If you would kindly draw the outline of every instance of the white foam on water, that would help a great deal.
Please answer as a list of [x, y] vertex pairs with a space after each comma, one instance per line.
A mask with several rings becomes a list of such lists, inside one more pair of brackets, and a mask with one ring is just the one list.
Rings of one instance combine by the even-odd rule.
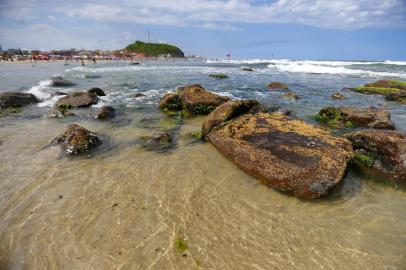
[[32, 94], [36, 96], [38, 98], [42, 100], [49, 99], [51, 95], [48, 92], [44, 91], [45, 89], [49, 88], [51, 84], [51, 80], [42, 80], [44, 81], [40, 81], [38, 85], [31, 87], [27, 92]]
[[[281, 60], [277, 60], [279, 61], [274, 61], [268, 65], [268, 68], [277, 70], [285, 72], [302, 73], [313, 74], [339, 74], [352, 75], [372, 77], [393, 77], [406, 78], [406, 73], [402, 73], [381, 71], [375, 71], [356, 69], [348, 68], [348, 66], [361, 64], [365, 66], [367, 62], [350, 62], [328, 61], [301, 61]], [[377, 62], [369, 62], [369, 64], [377, 64]]]

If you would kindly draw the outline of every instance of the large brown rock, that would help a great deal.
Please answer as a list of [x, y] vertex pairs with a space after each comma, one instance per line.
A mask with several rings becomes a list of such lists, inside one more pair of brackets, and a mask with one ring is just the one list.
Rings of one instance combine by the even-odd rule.
[[61, 108], [70, 108], [87, 107], [98, 103], [99, 98], [95, 95], [87, 92], [76, 92], [74, 93], [73, 93], [63, 97], [57, 101], [56, 106], [56, 107]]
[[70, 155], [74, 155], [86, 152], [102, 143], [97, 136], [93, 133], [84, 128], [79, 125], [75, 124], [70, 124], [67, 128], [64, 134], [53, 139], [51, 143], [54, 145], [59, 145], [65, 150], [66, 154]]
[[316, 119], [327, 124], [332, 127], [340, 128], [349, 127], [347, 128], [358, 127], [368, 127], [378, 129], [394, 129], [394, 125], [390, 118], [390, 114], [387, 110], [373, 107], [365, 108], [341, 107], [337, 108], [333, 107], [328, 107], [323, 109], [316, 115]]
[[358, 165], [369, 170], [368, 172], [376, 173], [386, 180], [398, 182], [406, 184], [406, 134], [388, 130], [365, 130], [347, 134], [344, 136], [352, 142], [355, 153], [355, 160]]
[[38, 102], [38, 100], [34, 95], [30, 93], [14, 92], [3, 92], [5, 93], [0, 93], [0, 109], [16, 108], [24, 106], [29, 104]]
[[189, 111], [193, 115], [204, 115], [209, 113], [217, 107], [222, 104], [230, 100], [228, 97], [221, 96], [210, 92], [206, 90], [199, 84], [195, 84], [193, 85], [189, 85], [178, 89], [179, 97], [181, 101], [183, 108]]
[[207, 116], [202, 126], [202, 137], [206, 136], [214, 127], [231, 119], [240, 115], [248, 112], [254, 107], [259, 105], [258, 101], [254, 100], [238, 100], [236, 101], [229, 101], [223, 104], [218, 107], [211, 113]]
[[[302, 198], [316, 198], [326, 194], [332, 188], [342, 180], [348, 162], [353, 156], [350, 142], [346, 139], [334, 136], [328, 131], [319, 127], [308, 124], [301, 120], [294, 119], [278, 114], [273, 114], [262, 112], [247, 113], [227, 121], [214, 127], [205, 137], [223, 154], [228, 157], [246, 172], [258, 178], [266, 185]], [[217, 114], [216, 110], [211, 114]]]

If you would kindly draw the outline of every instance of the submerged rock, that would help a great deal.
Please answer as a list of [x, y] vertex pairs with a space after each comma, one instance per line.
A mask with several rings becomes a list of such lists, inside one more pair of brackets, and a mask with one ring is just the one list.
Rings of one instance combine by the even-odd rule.
[[387, 100], [400, 102], [402, 103], [406, 103], [406, 82], [395, 80], [380, 80], [375, 82], [367, 84], [366, 85], [353, 88], [350, 88], [351, 91], [366, 94], [376, 94], [385, 96]]
[[194, 85], [189, 85], [178, 88], [177, 93], [168, 93], [164, 95], [161, 99], [159, 103], [159, 108], [163, 110], [176, 111], [183, 109], [185, 113], [193, 115], [204, 115], [209, 113], [215, 109], [218, 106], [230, 100], [229, 98], [212, 93], [204, 89], [201, 85], [197, 84], [192, 84]]
[[288, 85], [278, 82], [272, 82], [270, 83], [266, 86], [270, 89], [278, 89], [287, 90], [289, 89]]
[[164, 132], [152, 135], [148, 135], [140, 137], [142, 147], [148, 150], [156, 150], [160, 151], [161, 150], [165, 150], [171, 147], [172, 145], [172, 139], [169, 133], [165, 132]]
[[30, 93], [14, 92], [3, 92], [5, 93], [0, 93], [0, 109], [18, 108], [32, 103], [36, 103], [39, 101], [38, 100], [34, 95]]
[[346, 99], [346, 98], [343, 94], [336, 92], [337, 93], [333, 93], [331, 97], [332, 99], [343, 100], [341, 99]]
[[406, 184], [406, 135], [395, 131], [383, 130], [365, 130], [347, 134], [344, 136], [352, 142], [355, 153], [354, 159], [357, 165], [361, 166], [368, 171], [380, 175], [383, 179]]
[[206, 132], [205, 137], [223, 154], [228, 157], [246, 172], [260, 179], [265, 185], [291, 193], [296, 196], [304, 198], [316, 198], [326, 194], [332, 188], [341, 181], [345, 171], [347, 163], [353, 156], [350, 142], [346, 139], [334, 136], [328, 131], [319, 127], [308, 124], [301, 120], [294, 119], [278, 114], [251, 111], [245, 106], [247, 112], [233, 118], [223, 117], [226, 121], [216, 125], [208, 124], [210, 120], [212, 124], [214, 119], [222, 119], [213, 115], [225, 115], [217, 111], [224, 111], [225, 105], [219, 107], [209, 115], [202, 128]]
[[94, 117], [97, 119], [101, 119], [101, 120], [110, 118], [114, 118], [115, 116], [115, 109], [113, 107], [109, 106], [102, 106], [98, 114]]
[[299, 99], [299, 95], [295, 93], [291, 92], [287, 93], [286, 93], [281, 96], [288, 99], [298, 100]]
[[218, 74], [209, 74], [209, 77], [214, 78], [220, 79], [224, 79], [229, 78], [228, 75], [220, 73]]
[[65, 150], [66, 154], [70, 155], [74, 155], [86, 152], [102, 143], [97, 136], [93, 133], [84, 128], [79, 125], [75, 124], [70, 124], [67, 128], [64, 134], [53, 139], [51, 143], [54, 145], [59, 145]]
[[142, 97], [145, 97], [146, 95], [142, 93], [136, 93], [132, 96], [136, 98]]
[[250, 71], [250, 72], [254, 71], [254, 69], [247, 67], [242, 67], [241, 70], [244, 71]]
[[89, 92], [76, 92], [74, 93], [73, 93], [63, 97], [57, 101], [56, 106], [56, 107], [60, 108], [64, 108], [68, 109], [69, 108], [88, 107], [92, 105], [97, 104], [99, 99], [96, 95], [88, 93]]
[[47, 115], [47, 118], [62, 118], [70, 116], [74, 116], [75, 114], [69, 110], [68, 109], [60, 108], [54, 108], [50, 110]]
[[89, 79], [93, 79], [102, 77], [100, 75], [92, 74], [86, 74], [85, 73], [84, 78]]
[[328, 107], [322, 109], [316, 116], [317, 120], [325, 123], [332, 127], [339, 128], [343, 128], [364, 127], [368, 127], [378, 129], [394, 129], [394, 125], [390, 118], [390, 113], [386, 110], [372, 107], [368, 108], [360, 108], [342, 107], [338, 108], [332, 107]]
[[88, 90], [89, 95], [90, 94], [98, 96], [106, 96], [105, 92], [101, 89], [97, 87], [94, 87]]
[[68, 80], [67, 80], [60, 76], [56, 76], [51, 79], [51, 86], [56, 87], [66, 87], [75, 85], [74, 83]]

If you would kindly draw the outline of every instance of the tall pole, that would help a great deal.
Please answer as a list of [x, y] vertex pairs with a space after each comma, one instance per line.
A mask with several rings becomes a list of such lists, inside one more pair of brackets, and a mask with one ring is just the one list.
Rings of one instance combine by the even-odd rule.
[[147, 30], [148, 40], [148, 44], [150, 41], [150, 34], [149, 30]]

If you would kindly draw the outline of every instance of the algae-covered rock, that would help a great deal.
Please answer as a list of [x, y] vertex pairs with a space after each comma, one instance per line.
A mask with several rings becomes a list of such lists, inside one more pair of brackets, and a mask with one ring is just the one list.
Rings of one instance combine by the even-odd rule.
[[328, 107], [323, 109], [316, 115], [316, 119], [327, 124], [331, 127], [338, 128], [368, 127], [378, 129], [394, 129], [394, 125], [390, 118], [390, 113], [386, 110], [372, 107], [366, 108], [362, 108], [342, 107], [338, 108], [332, 107]]
[[115, 109], [113, 107], [109, 106], [103, 106], [95, 117], [96, 119], [105, 120], [103, 119], [114, 118], [115, 116]]
[[387, 100], [400, 102], [402, 103], [406, 103], [406, 82], [395, 80], [380, 80], [375, 82], [367, 84], [363, 86], [359, 86], [354, 88], [350, 88], [351, 91], [366, 94], [371, 94], [384, 95]]
[[66, 108], [64, 109], [83, 107], [87, 107], [98, 103], [99, 98], [95, 95], [87, 92], [76, 92], [74, 93], [73, 93], [63, 97], [57, 101], [56, 106], [58, 108]]
[[55, 77], [51, 78], [51, 86], [56, 87], [67, 87], [75, 85], [74, 83], [68, 80], [67, 80], [60, 76], [53, 76]]
[[172, 142], [173, 142], [170, 134], [166, 132], [162, 132], [162, 133], [155, 134], [142, 136], [139, 138], [142, 146], [144, 149], [149, 150], [159, 151], [166, 150], [172, 146]]
[[214, 74], [209, 74], [209, 77], [214, 78], [220, 79], [224, 79], [229, 78], [228, 75], [220, 73], [212, 73]]
[[401, 183], [406, 184], [406, 135], [395, 131], [385, 130], [364, 130], [351, 133], [345, 135], [352, 143], [355, 153], [354, 159], [356, 164], [364, 168], [367, 173], [371, 173], [379, 175], [384, 179]]
[[197, 84], [193, 84], [191, 85], [183, 86], [178, 88], [176, 93], [168, 93], [163, 96], [159, 102], [159, 108], [164, 111], [176, 111], [183, 110], [183, 115], [205, 115], [211, 112], [218, 106], [230, 100], [229, 98], [212, 93], [204, 89], [201, 85]]
[[181, 101], [183, 109], [188, 111], [191, 115], [204, 115], [209, 113], [217, 107], [225, 102], [229, 101], [229, 98], [215, 94], [206, 90], [199, 84], [195, 84], [193, 85], [189, 85], [182, 88], [179, 92], [179, 97]]
[[266, 86], [270, 89], [278, 89], [287, 90], [289, 89], [288, 85], [284, 84], [285, 83], [276, 82], [272, 82], [270, 83]]
[[290, 92], [283, 94], [282, 97], [288, 99], [294, 100], [298, 100], [299, 99], [299, 95], [295, 93], [291, 92]]
[[38, 100], [34, 95], [30, 93], [14, 92], [2, 92], [4, 93], [0, 93], [0, 109], [18, 108], [32, 103], [36, 103], [39, 101]]
[[101, 89], [97, 87], [94, 87], [88, 90], [89, 95], [90, 94], [98, 96], [106, 96], [105, 92]]
[[68, 155], [74, 155], [86, 152], [102, 143], [97, 136], [93, 133], [84, 128], [79, 125], [75, 124], [70, 124], [67, 128], [64, 134], [53, 139], [51, 143], [54, 145], [60, 145]]
[[254, 100], [239, 100], [235, 101], [229, 101], [219, 106], [211, 113], [207, 116], [202, 126], [202, 137], [206, 136], [214, 127], [222, 123], [227, 121], [232, 118], [236, 117], [249, 111], [254, 107], [259, 105], [258, 101]]
[[343, 94], [336, 92], [337, 93], [333, 93], [331, 97], [333, 99], [342, 100], [346, 98]]
[[[336, 137], [326, 130], [316, 126], [310, 125], [301, 120], [289, 118], [280, 114], [272, 114], [264, 112], [248, 112], [214, 126], [206, 137], [220, 152], [232, 160], [238, 166], [248, 173], [260, 179], [265, 185], [291, 193], [296, 196], [304, 198], [316, 198], [326, 194], [332, 188], [342, 180], [348, 162], [353, 156], [350, 142], [343, 138]], [[212, 114], [217, 114], [216, 110]]]
[[171, 93], [167, 93], [160, 99], [159, 104], [159, 108], [162, 110], [166, 110], [175, 111], [182, 110], [182, 104], [178, 95], [179, 94]]

